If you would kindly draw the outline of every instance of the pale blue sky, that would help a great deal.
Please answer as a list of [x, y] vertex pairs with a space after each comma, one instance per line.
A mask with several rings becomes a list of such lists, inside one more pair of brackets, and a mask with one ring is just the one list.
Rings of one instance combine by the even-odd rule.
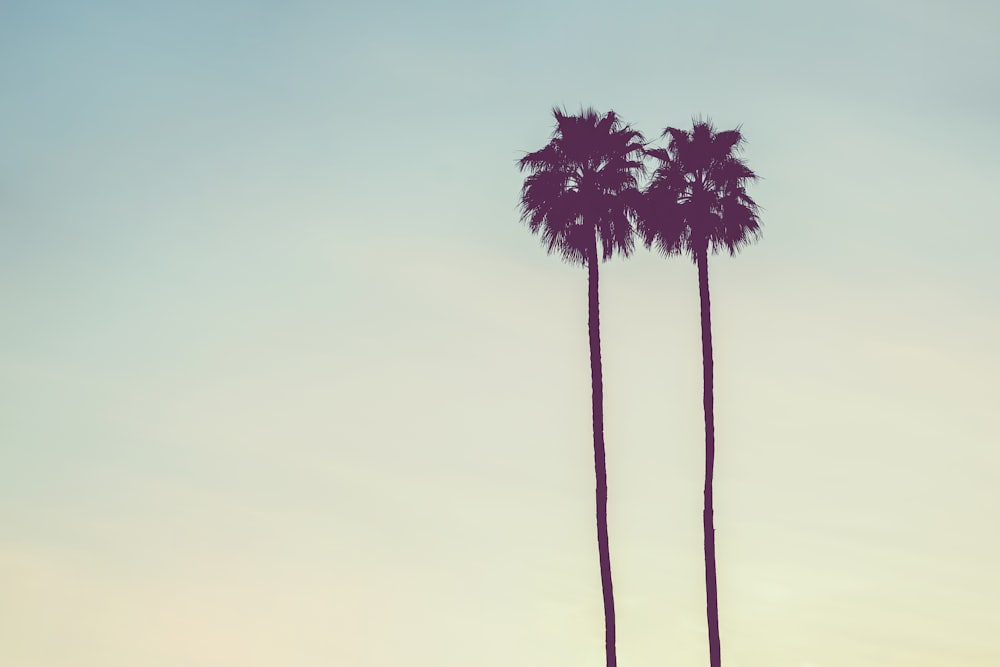
[[[594, 529], [584, 273], [548, 256], [517, 220], [518, 157], [549, 139], [552, 106], [612, 108], [651, 137], [702, 112], [724, 127], [742, 124], [766, 224], [760, 245], [712, 264], [719, 444], [717, 513], [723, 652], [729, 667], [988, 667], [998, 663], [1000, 431], [996, 421], [1000, 287], [995, 206], [1000, 9], [991, 2], [837, 3], [436, 3], [182, 2], [0, 2], [0, 501], [0, 662], [26, 667], [414, 665], [601, 665], [602, 620]], [[697, 294], [693, 266], [641, 253], [605, 267], [602, 294], [612, 545], [623, 665], [706, 663], [700, 548], [701, 421]]]

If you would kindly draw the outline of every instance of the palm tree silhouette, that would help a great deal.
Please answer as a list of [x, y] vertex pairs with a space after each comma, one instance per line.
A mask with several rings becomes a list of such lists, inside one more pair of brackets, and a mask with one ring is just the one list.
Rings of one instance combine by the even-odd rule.
[[607, 518], [607, 476], [603, 420], [603, 385], [600, 347], [598, 287], [599, 239], [603, 260], [608, 260], [615, 252], [627, 257], [634, 247], [632, 222], [638, 197], [636, 174], [642, 172], [642, 135], [621, 122], [613, 110], [602, 116], [589, 108], [576, 115], [569, 115], [555, 107], [556, 128], [549, 143], [538, 151], [525, 155], [519, 162], [520, 170], [533, 172], [525, 178], [520, 197], [521, 217], [532, 233], [539, 233], [548, 253], [559, 253], [566, 262], [585, 265], [588, 270], [588, 323], [592, 388], [592, 408], [596, 493], [596, 514], [598, 545], [605, 617], [607, 667], [616, 667], [615, 634], [615, 617]]
[[703, 398], [705, 426], [704, 545], [710, 667], [721, 667], [713, 506], [713, 476], [715, 451], [712, 344], [708, 266], [708, 253], [725, 249], [732, 255], [760, 237], [758, 205], [746, 194], [745, 186], [758, 178], [737, 155], [744, 141], [739, 129], [717, 132], [710, 122], [695, 119], [691, 132], [668, 127], [661, 136], [670, 138], [666, 149], [650, 149], [645, 152], [659, 161], [639, 206], [637, 228], [647, 247], [654, 245], [665, 255], [688, 254], [697, 265], [700, 297], [704, 390]]

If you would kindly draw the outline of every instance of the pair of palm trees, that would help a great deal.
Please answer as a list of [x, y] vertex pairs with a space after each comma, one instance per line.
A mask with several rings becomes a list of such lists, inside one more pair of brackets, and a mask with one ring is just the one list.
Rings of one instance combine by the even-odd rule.
[[[743, 139], [739, 130], [717, 131], [709, 121], [695, 120], [691, 131], [667, 127], [662, 136], [668, 139], [667, 148], [648, 148], [641, 133], [624, 124], [613, 111], [602, 115], [589, 108], [574, 116], [555, 108], [556, 127], [549, 144], [519, 160], [519, 169], [530, 171], [521, 190], [521, 212], [532, 233], [539, 234], [549, 253], [556, 252], [568, 261], [588, 267], [589, 329], [598, 545], [605, 615], [607, 667], [616, 667], [615, 617], [607, 521], [607, 484], [603, 416], [603, 390], [599, 327], [598, 264], [616, 254], [627, 256], [633, 251], [636, 232], [648, 248], [654, 246], [665, 255], [689, 254], [697, 266], [699, 281], [703, 359], [705, 436], [704, 547], [710, 666], [721, 667], [713, 509], [714, 432], [713, 367], [707, 255], [724, 249], [733, 254], [759, 237], [758, 205], [746, 194], [746, 186], [757, 178], [738, 155]], [[648, 185], [641, 189], [637, 177], [646, 173], [643, 160], [647, 155], [658, 162]]]

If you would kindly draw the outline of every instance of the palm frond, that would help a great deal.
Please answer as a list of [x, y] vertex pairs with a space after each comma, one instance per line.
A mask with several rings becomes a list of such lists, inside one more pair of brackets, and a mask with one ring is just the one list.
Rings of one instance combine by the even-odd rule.
[[660, 137], [668, 140], [666, 148], [644, 146], [644, 154], [658, 162], [642, 195], [643, 202], [637, 206], [636, 230], [647, 247], [656, 247], [661, 253], [669, 255], [681, 252], [694, 256], [702, 248], [715, 252], [725, 250], [733, 254], [758, 239], [761, 233], [758, 206], [746, 192], [746, 186], [759, 178], [738, 155], [744, 142], [741, 128], [717, 132], [709, 119], [694, 118], [691, 131], [667, 127]]
[[584, 264], [589, 251], [599, 242], [604, 260], [616, 253], [628, 255], [634, 248], [634, 203], [638, 189], [637, 176], [645, 173], [642, 134], [623, 123], [613, 111], [602, 115], [589, 108], [572, 115], [555, 106], [552, 111], [556, 125], [549, 143], [537, 151], [524, 155], [518, 163], [520, 171], [530, 171], [522, 186], [520, 203], [521, 217], [533, 233], [539, 233], [548, 252], [559, 254], [568, 261]]

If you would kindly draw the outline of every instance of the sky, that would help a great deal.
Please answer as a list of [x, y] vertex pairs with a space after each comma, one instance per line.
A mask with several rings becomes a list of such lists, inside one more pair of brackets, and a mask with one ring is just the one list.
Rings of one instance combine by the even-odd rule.
[[[764, 238], [738, 256], [710, 260], [716, 370], [716, 518], [723, 660], [728, 667], [993, 667], [1000, 662], [1000, 524], [998, 395], [1000, 312], [997, 212], [1000, 5], [986, 1], [708, 2], [265, 2], [2, 2], [0, 6], [0, 563], [0, 663], [18, 667], [541, 666], [603, 664], [603, 618], [595, 535], [585, 272], [547, 254], [518, 218], [519, 157], [549, 141], [553, 107], [613, 109], [650, 139], [701, 114], [744, 132], [746, 160], [763, 178], [750, 192], [763, 208]], [[601, 303], [611, 544], [622, 666], [707, 664], [701, 531], [703, 433], [697, 279], [692, 263], [642, 251], [602, 266]]]

